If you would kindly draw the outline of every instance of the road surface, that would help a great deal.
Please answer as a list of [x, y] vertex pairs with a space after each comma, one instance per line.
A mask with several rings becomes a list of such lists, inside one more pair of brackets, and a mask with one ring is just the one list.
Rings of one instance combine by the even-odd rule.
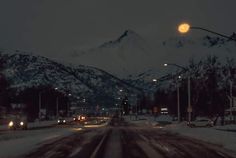
[[119, 119], [114, 119], [109, 126], [101, 127], [92, 126], [88, 128], [85, 128], [79, 132], [74, 133], [68, 136], [52, 141], [45, 142], [38, 148], [22, 156], [22, 158], [231, 158], [235, 157], [232, 152], [224, 149], [219, 146], [182, 136], [166, 132], [165, 130], [148, 127], [139, 127], [126, 123]]

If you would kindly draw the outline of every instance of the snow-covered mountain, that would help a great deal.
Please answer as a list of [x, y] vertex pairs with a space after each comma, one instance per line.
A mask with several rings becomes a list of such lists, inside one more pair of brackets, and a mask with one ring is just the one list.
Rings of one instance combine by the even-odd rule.
[[[117, 76], [126, 80], [130, 81], [134, 81], [136, 83], [141, 83], [143, 84], [134, 84], [141, 88], [144, 83], [151, 82], [153, 78], [159, 78], [169, 73], [178, 71], [177, 67], [164, 67], [163, 64], [166, 63], [173, 63], [178, 64], [182, 66], [187, 66], [190, 60], [192, 59], [196, 61], [199, 61], [210, 55], [213, 56], [217, 56], [223, 64], [227, 58], [236, 58], [236, 41], [230, 40], [215, 36], [211, 34], [206, 34], [202, 37], [198, 37], [191, 39], [191, 36], [182, 36], [174, 37], [164, 40], [153, 41], [151, 42], [146, 40], [135, 32], [131, 30], [126, 30], [120, 37], [115, 40], [110, 41], [103, 44], [96, 48], [91, 49], [83, 52], [74, 54], [72, 62], [97, 67]], [[236, 35], [234, 32], [230, 38], [235, 39]]]
[[138, 34], [131, 30], [126, 30], [120, 37], [115, 40], [110, 41], [103, 44], [95, 48], [89, 49], [88, 51], [78, 52], [77, 54], [73, 53], [73, 57], [71, 60], [72, 62], [91, 66], [100, 68], [121, 78], [126, 77], [131, 74], [144, 72], [149, 67], [154, 63], [149, 61], [153, 59], [152, 56], [152, 47]]
[[90, 102], [106, 102], [108, 99], [111, 103], [113, 99], [116, 99], [120, 89], [122, 89], [130, 94], [136, 94], [140, 91], [121, 80], [113, 76], [106, 72], [99, 69], [93, 67], [83, 66], [82, 65], [78, 66], [66, 65], [59, 63], [44, 57], [31, 55], [18, 52], [10, 53], [2, 52], [0, 55], [1, 59], [4, 63], [4, 68], [3, 72], [7, 79], [10, 83], [11, 88], [16, 88], [19, 92], [27, 88], [35, 87], [45, 85], [49, 85], [53, 87], [57, 87], [61, 92], [69, 90], [74, 96], [90, 98]]

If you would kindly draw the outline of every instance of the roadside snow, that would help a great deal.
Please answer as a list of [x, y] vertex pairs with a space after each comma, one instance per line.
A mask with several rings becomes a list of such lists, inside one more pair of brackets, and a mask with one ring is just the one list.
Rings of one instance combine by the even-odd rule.
[[[162, 129], [170, 132], [175, 133], [197, 139], [207, 142], [215, 144], [221, 145], [225, 148], [233, 151], [236, 152], [236, 125], [214, 126], [216, 127], [209, 128], [205, 128], [201, 127], [197, 128], [191, 128], [187, 126], [187, 122], [183, 122], [179, 124], [176, 122], [171, 121], [171, 117], [167, 116], [160, 116], [155, 119], [153, 116], [147, 116], [139, 116], [137, 120], [131, 119], [127, 116], [123, 118], [130, 123], [134, 124], [138, 126], [151, 126], [154, 128], [162, 128]], [[164, 121], [172, 123], [168, 125], [168, 124], [164, 126], [160, 125], [161, 124], [159, 123]]]
[[[192, 128], [188, 127], [186, 123], [183, 123], [179, 124], [174, 124], [166, 126], [164, 129], [171, 132], [178, 133], [178, 134], [190, 137], [204, 141], [215, 144], [222, 145], [224, 148], [232, 150], [236, 152], [236, 132], [231, 132], [227, 131], [217, 130], [217, 128]], [[222, 128], [224, 128], [223, 126]]]
[[71, 134], [74, 132], [78, 131], [78, 128], [62, 128], [56, 127], [58, 128], [51, 128], [40, 130], [14, 131], [10, 131], [3, 133], [5, 134], [0, 134], [0, 157], [3, 158], [11, 158], [20, 157], [20, 155], [24, 154], [30, 151], [39, 146], [45, 141], [54, 140], [58, 138], [66, 136]]

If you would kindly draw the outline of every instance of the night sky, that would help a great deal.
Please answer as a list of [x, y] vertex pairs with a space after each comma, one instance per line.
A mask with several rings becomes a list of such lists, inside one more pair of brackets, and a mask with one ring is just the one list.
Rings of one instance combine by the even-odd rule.
[[[70, 51], [77, 49], [81, 50], [97, 46], [103, 43], [114, 39], [122, 34], [127, 28], [135, 31], [145, 38], [153, 41], [168, 38], [176, 35], [176, 25], [180, 22], [187, 21], [196, 26], [206, 27], [222, 33], [229, 34], [236, 30], [236, 22], [235, 18], [236, 14], [236, 0], [0, 0], [0, 17], [1, 21], [0, 30], [0, 49], [18, 49], [54, 58], [65, 58]], [[197, 36], [196, 32], [193, 36]]]

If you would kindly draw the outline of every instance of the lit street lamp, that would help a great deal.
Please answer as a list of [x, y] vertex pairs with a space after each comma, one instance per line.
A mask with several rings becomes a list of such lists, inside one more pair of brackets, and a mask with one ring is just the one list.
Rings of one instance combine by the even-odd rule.
[[153, 79], [153, 82], [157, 82], [157, 79]]
[[[190, 85], [191, 87], [190, 82], [191, 82], [190, 79], [190, 74], [188, 74], [188, 109], [187, 107], [188, 115], [188, 120], [190, 123], [191, 119], [191, 114], [192, 110], [191, 101], [191, 89]], [[170, 66], [168, 65], [173, 66], [180, 68], [184, 71], [186, 72], [189, 70], [184, 67], [176, 64], [166, 64], [168, 63], [164, 64], [164, 66]], [[180, 116], [179, 101], [179, 96], [177, 98], [178, 104], [177, 102], [178, 108], [178, 121], [180, 121]], [[176, 95], [179, 95], [179, 92], [178, 92], [179, 90], [177, 90], [177, 92], [178, 94]], [[181, 76], [178, 77], [181, 78]]]
[[178, 26], [178, 31], [183, 34], [187, 33], [191, 30], [193, 29], [200, 30], [214, 34], [228, 39], [231, 40], [236, 41], [236, 39], [226, 35], [219, 33], [216, 32], [205, 28], [200, 27], [196, 27], [189, 25], [191, 24], [185, 23], [183, 23]]

